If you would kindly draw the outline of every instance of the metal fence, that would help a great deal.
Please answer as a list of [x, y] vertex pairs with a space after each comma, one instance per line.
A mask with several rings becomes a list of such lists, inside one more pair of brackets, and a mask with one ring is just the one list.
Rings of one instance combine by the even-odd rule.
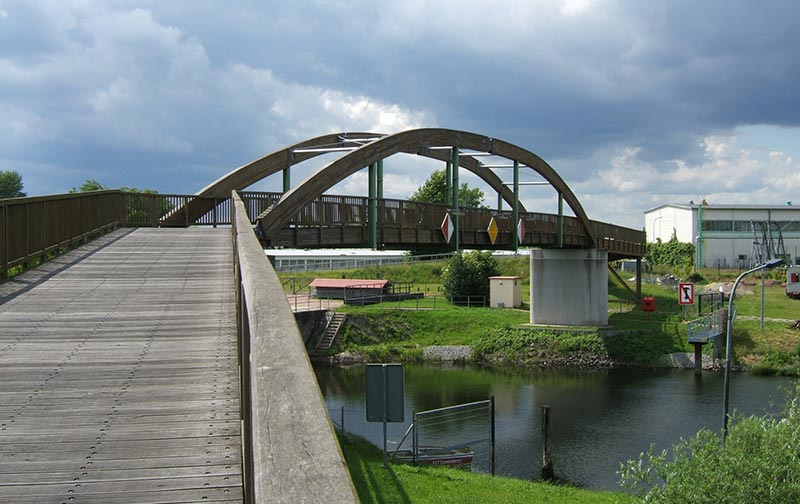
[[[474, 454], [471, 468], [483, 472], [495, 473], [495, 422], [494, 397], [490, 399], [413, 413], [413, 422], [409, 430], [411, 434], [411, 454], [415, 459], [427, 449], [433, 448], [445, 450], [467, 450]], [[395, 451], [399, 451], [403, 445], [402, 439]]]
[[707, 315], [688, 322], [687, 327], [688, 339], [689, 343], [705, 343], [723, 334], [725, 328], [726, 310], [722, 309], [717, 309]]

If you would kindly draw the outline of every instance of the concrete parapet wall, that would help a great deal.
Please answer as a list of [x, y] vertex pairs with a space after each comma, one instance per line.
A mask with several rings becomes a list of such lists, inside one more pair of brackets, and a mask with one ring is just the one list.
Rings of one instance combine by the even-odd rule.
[[531, 305], [530, 320], [532, 324], [603, 326], [608, 324], [608, 266], [607, 251], [598, 249], [532, 249], [531, 254]]
[[239, 325], [242, 350], [244, 425], [247, 503], [357, 503], [358, 499], [332, 426], [300, 333], [280, 282], [256, 238], [241, 200], [235, 195], [235, 224], [234, 231], [239, 280]]

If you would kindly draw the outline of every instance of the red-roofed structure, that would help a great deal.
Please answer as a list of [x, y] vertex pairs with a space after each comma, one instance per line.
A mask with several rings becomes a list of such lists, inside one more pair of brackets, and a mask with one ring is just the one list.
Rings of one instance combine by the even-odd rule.
[[337, 299], [360, 298], [378, 296], [388, 294], [389, 280], [361, 279], [339, 279], [317, 278], [308, 285], [314, 289], [314, 296], [321, 298], [332, 298]]

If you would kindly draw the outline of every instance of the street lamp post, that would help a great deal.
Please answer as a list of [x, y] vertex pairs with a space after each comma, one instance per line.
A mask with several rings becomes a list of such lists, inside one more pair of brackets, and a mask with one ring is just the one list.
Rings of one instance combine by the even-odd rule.
[[723, 416], [723, 430], [722, 443], [724, 447], [728, 431], [730, 374], [732, 347], [732, 328], [734, 315], [733, 308], [733, 303], [736, 289], [741, 280], [747, 275], [754, 272], [767, 269], [771, 269], [784, 263], [782, 258], [775, 258], [740, 274], [735, 281], [730, 293], [728, 311], [726, 335], [726, 356], [724, 377]]

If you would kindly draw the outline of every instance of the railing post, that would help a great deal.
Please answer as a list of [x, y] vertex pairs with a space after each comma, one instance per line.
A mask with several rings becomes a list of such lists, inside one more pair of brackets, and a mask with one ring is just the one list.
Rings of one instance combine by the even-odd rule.
[[119, 191], [118, 195], [119, 199], [119, 221], [121, 227], [128, 227], [128, 222], [127, 217], [129, 212], [128, 211], [128, 196], [126, 192]]
[[213, 202], [213, 228], [217, 228], [218, 223], [218, 219], [217, 210], [218, 201], [216, 197], [214, 197]]
[[0, 271], [0, 280], [5, 280], [8, 276], [8, 243], [7, 220], [8, 206], [4, 204], [0, 203], [0, 229], [0, 267], [3, 267]]
[[25, 255], [24, 262], [24, 268], [29, 268], [30, 242], [30, 235], [29, 212], [29, 205], [26, 201], [25, 206], [25, 244], [24, 251]]
[[43, 200], [41, 204], [40, 221], [39, 225], [41, 230], [40, 243], [40, 264], [46, 262], [47, 248], [47, 227], [45, 222], [47, 214], [46, 212], [47, 206], [47, 200]]
[[150, 195], [149, 198], [150, 221], [151, 227], [158, 227], [157, 203], [157, 195]]

